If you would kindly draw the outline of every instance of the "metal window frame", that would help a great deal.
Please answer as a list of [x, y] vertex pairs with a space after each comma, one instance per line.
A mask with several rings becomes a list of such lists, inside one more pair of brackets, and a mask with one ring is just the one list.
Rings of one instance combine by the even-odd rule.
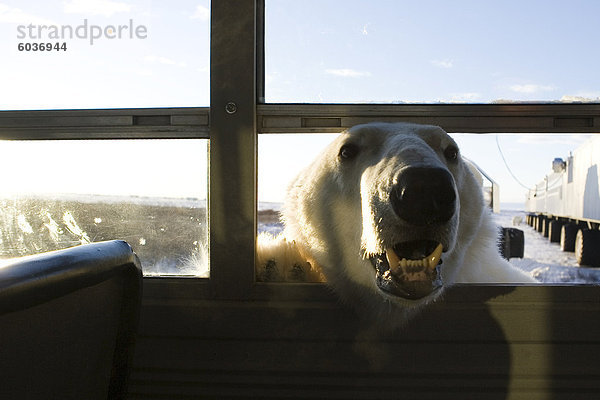
[[181, 107], [179, 108], [153, 108], [107, 109], [50, 110], [0, 111], [0, 140], [65, 140], [88, 139], [134, 139], [209, 138], [209, 107]]
[[0, 111], [0, 139], [19, 140], [82, 139], [132, 139], [197, 138], [210, 139], [209, 168], [209, 229], [211, 279], [169, 278], [145, 278], [145, 297], [177, 299], [213, 299], [236, 300], [276, 298], [294, 300], [309, 298], [313, 300], [331, 299], [331, 293], [321, 285], [305, 284], [265, 284], [254, 282], [254, 267], [257, 217], [257, 148], [258, 134], [339, 132], [355, 124], [373, 121], [407, 121], [440, 125], [450, 132], [479, 133], [493, 132], [504, 133], [596, 133], [600, 131], [600, 104], [305, 104], [264, 104], [264, 0], [218, 0], [211, 3], [211, 44], [210, 107], [182, 108], [16, 111]]
[[475, 133], [600, 133], [600, 104], [541, 103], [537, 104], [524, 103], [522, 104], [262, 104], [258, 106], [258, 129], [260, 133], [325, 133], [338, 132], [355, 125], [375, 121], [402, 121], [442, 126], [447, 132]]

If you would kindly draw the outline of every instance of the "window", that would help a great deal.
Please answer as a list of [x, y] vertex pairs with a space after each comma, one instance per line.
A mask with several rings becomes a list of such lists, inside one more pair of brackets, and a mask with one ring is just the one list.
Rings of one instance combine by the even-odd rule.
[[[366, 7], [361, 2], [327, 2], [249, 1], [234, 7], [227, 4], [182, 1], [171, 7], [141, 2], [90, 2], [95, 8], [83, 8], [84, 1], [45, 2], [38, 7], [9, 3], [0, 9], [0, 29], [14, 39], [2, 42], [10, 72], [4, 79], [5, 95], [0, 116], [0, 135], [3, 139], [28, 141], [27, 146], [36, 146], [37, 140], [60, 140], [60, 146], [70, 146], [65, 140], [85, 141], [92, 147], [108, 139], [118, 147], [153, 139], [165, 154], [163, 172], [176, 177], [181, 169], [173, 164], [186, 162], [198, 172], [182, 188], [196, 190], [193, 194], [179, 193], [184, 209], [189, 196], [195, 203], [190, 220], [201, 213], [204, 200], [210, 209], [209, 232], [191, 231], [192, 242], [206, 240], [210, 246], [211, 283], [215, 289], [199, 295], [242, 299], [264, 290], [254, 282], [253, 257], [257, 229], [255, 217], [273, 219], [274, 214], [262, 213], [264, 202], [281, 202], [283, 190], [268, 188], [269, 182], [281, 179], [271, 167], [287, 159], [285, 140], [303, 141], [301, 134], [313, 134], [311, 140], [327, 143], [327, 137], [353, 125], [371, 121], [408, 121], [440, 125], [452, 133], [496, 133], [519, 134], [594, 133], [598, 131], [599, 83], [590, 68], [598, 63], [591, 49], [595, 2], [578, 2], [576, 8], [538, 2], [524, 5], [515, 1], [492, 6], [465, 1], [451, 7], [443, 2], [375, 2]], [[100, 38], [93, 45], [84, 39], [69, 39], [67, 52], [18, 51], [18, 26], [82, 25], [87, 18], [88, 34], [92, 26], [127, 25], [147, 27], [147, 38], [121, 39]], [[499, 141], [511, 166], [528, 158], [526, 154], [513, 157], [512, 146], [521, 136], [500, 136]], [[484, 170], [503, 167], [487, 158], [480, 161]], [[477, 138], [495, 147], [495, 135]], [[175, 156], [163, 143], [178, 142]], [[134, 246], [144, 242], [142, 234], [133, 235]], [[562, 30], [548, 28], [561, 17]], [[255, 168], [260, 174], [256, 192]], [[194, 147], [194, 154], [178, 157]], [[473, 34], [483, 27], [487, 35]], [[147, 266], [147, 273], [162, 273]], [[186, 258], [175, 250], [173, 258]], [[501, 24], [510, 19], [511, 29]], [[175, 108], [134, 108], [130, 107], [179, 107]], [[503, 49], [490, 54], [488, 48]]]
[[130, 243], [140, 258], [146, 276], [179, 276], [208, 277], [208, 109], [198, 108], [209, 105], [210, 4], [209, 0], [183, 1], [168, 5], [138, 1], [123, 2], [70, 0], [39, 2], [10, 2], [0, 5], [0, 31], [6, 39], [0, 44], [5, 72], [0, 79], [5, 95], [0, 104], [0, 130], [0, 162], [4, 171], [10, 171], [1, 190], [0, 255], [2, 259], [66, 247], [91, 241], [122, 239]]
[[293, 1], [267, 0], [265, 52], [267, 102], [281, 103], [507, 103], [528, 101], [545, 102], [598, 102], [600, 98], [600, 82], [594, 68], [600, 57], [592, 50], [597, 37], [595, 30], [598, 6], [594, 1], [550, 2], [540, 0], [524, 2], [514, 0], [498, 3], [487, 1], [380, 1], [365, 3], [361, 1]]
[[553, 157], [563, 157], [585, 139], [575, 133], [597, 133], [600, 96], [600, 83], [590, 67], [598, 62], [595, 55], [585, 54], [593, 39], [591, 13], [597, 12], [597, 5], [589, 0], [574, 3], [522, 2], [511, 1], [501, 3], [463, 1], [450, 4], [441, 1], [415, 2], [375, 2], [366, 7], [360, 2], [297, 3], [265, 0], [265, 104], [259, 107], [259, 132], [271, 134], [337, 132], [357, 124], [373, 121], [404, 121], [439, 125], [454, 135], [467, 155], [500, 184], [500, 201], [504, 208], [525, 208], [527, 190], [550, 172]]
[[573, 181], [573, 158], [571, 153], [567, 159], [567, 183], [572, 183]]
[[4, 175], [1, 199], [0, 218], [0, 258], [8, 258], [64, 248], [96, 241], [122, 239], [130, 243], [140, 258], [145, 275], [180, 275], [208, 277], [207, 182], [207, 139], [186, 139], [176, 140], [158, 139], [154, 140], [130, 140], [16, 141], [0, 141], [0, 170], [13, 172]]
[[[0, 51], [3, 55], [3, 72], [0, 83], [4, 93], [11, 93], [0, 100], [0, 110], [121, 108], [146, 107], [187, 107], [209, 106], [209, 0], [191, 1], [179, 1], [173, 4], [139, 1], [119, 2], [103, 1], [89, 2], [74, 0], [63, 1], [53, 0], [34, 2], [10, 1], [0, 7], [0, 32], [5, 39], [0, 43]], [[46, 44], [52, 45], [52, 49], [46, 49]]]
[[[488, 134], [484, 135], [457, 133], [450, 133], [461, 149], [462, 155], [477, 166], [482, 175], [484, 199], [493, 210], [496, 221], [501, 227], [523, 229], [526, 235], [523, 257], [512, 258], [511, 263], [534, 274], [544, 283], [577, 283], [592, 282], [596, 279], [592, 274], [584, 279], [577, 270], [578, 264], [573, 253], [562, 252], [558, 243], [550, 244], [546, 238], [524, 224], [529, 211], [547, 211], [552, 214], [566, 216], [561, 199], [551, 201], [567, 186], [562, 184], [566, 174], [551, 171], [554, 158], [567, 157], [570, 151], [579, 154], [577, 150], [594, 135], [532, 134]], [[279, 217], [287, 188], [296, 175], [305, 167], [335, 138], [336, 134], [263, 134], [259, 135], [258, 158], [258, 234], [266, 233], [275, 236], [282, 232], [284, 227]], [[544, 180], [542, 189], [538, 191], [536, 199], [530, 195], [540, 180]], [[565, 202], [571, 202], [577, 209], [582, 206], [577, 199], [572, 196]], [[587, 152], [584, 160], [592, 159]], [[587, 186], [596, 184], [592, 179]]]

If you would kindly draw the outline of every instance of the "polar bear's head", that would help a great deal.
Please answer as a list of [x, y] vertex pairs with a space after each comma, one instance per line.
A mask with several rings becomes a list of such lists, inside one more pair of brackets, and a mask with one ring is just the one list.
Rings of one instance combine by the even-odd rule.
[[462, 157], [455, 141], [439, 127], [408, 124], [373, 123], [356, 126], [343, 133], [320, 154], [315, 161], [300, 174], [289, 188], [283, 212], [287, 238], [294, 239], [310, 261], [320, 266], [328, 282], [343, 298], [364, 304], [381, 304], [382, 300], [406, 309], [416, 308], [434, 299], [455, 280], [470, 242], [476, 234], [483, 210], [483, 201], [479, 185]]

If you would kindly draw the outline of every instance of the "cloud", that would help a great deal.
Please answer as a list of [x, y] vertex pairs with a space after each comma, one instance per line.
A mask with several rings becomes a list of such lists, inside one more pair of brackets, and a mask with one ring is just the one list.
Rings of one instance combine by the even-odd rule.
[[464, 92], [462, 93], [450, 93], [449, 96], [451, 97], [439, 98], [434, 102], [441, 103], [473, 103], [481, 98], [481, 94], [476, 92]]
[[560, 100], [562, 102], [570, 103], [574, 102], [587, 103], [596, 103], [600, 102], [600, 96], [592, 94], [587, 94], [585, 95], [563, 95]]
[[452, 60], [448, 60], [447, 59], [443, 60], [431, 60], [431, 64], [435, 66], [435, 67], [448, 69], [453, 67], [453, 63]]
[[549, 85], [526, 84], [521, 85], [517, 84], [509, 87], [510, 90], [519, 93], [527, 94], [531, 94], [546, 91], [551, 91], [557, 89], [553, 86]]
[[521, 144], [532, 145], [546, 145], [557, 144], [571, 146], [571, 150], [577, 147], [588, 139], [590, 135], [580, 134], [527, 134], [525, 135], [519, 135], [517, 142]]
[[108, 0], [71, 0], [63, 2], [63, 12], [71, 14], [98, 15], [109, 17], [116, 13], [127, 12], [131, 11], [132, 6], [126, 3]]
[[464, 93], [457, 93], [451, 94], [451, 98], [450, 102], [473, 102], [481, 98], [481, 94], [474, 92], [466, 92]]
[[370, 24], [371, 23], [368, 23], [364, 25], [361, 31], [362, 35], [368, 35], [368, 31], [367, 29]]
[[149, 69], [136, 69], [135, 72], [138, 75], [146, 77], [155, 75], [154, 74], [153, 71]]
[[0, 2], [0, 22], [5, 23], [11, 23], [29, 25], [27, 24], [42, 25], [55, 25], [54, 21], [32, 14], [28, 13], [18, 8], [9, 6]]
[[366, 77], [371, 76], [371, 72], [356, 71], [358, 70], [348, 69], [326, 69], [325, 72], [332, 75], [343, 77], [349, 77], [353, 78], [358, 77]]
[[159, 56], [153, 55], [148, 56], [144, 57], [144, 61], [151, 63], [157, 63], [167, 65], [172, 65], [182, 67], [187, 67], [187, 63], [183, 62], [178, 62], [173, 60], [166, 57]]
[[189, 17], [192, 19], [199, 19], [202, 21], [208, 21], [210, 16], [210, 12], [208, 8], [204, 6], [200, 5], [198, 5], [195, 10], [193, 14]]

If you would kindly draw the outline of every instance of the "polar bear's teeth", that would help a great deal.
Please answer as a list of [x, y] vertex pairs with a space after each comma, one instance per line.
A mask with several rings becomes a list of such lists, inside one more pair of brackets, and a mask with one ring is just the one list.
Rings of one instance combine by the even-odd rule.
[[428, 263], [428, 267], [433, 270], [438, 264], [441, 258], [441, 255], [443, 251], [443, 247], [441, 243], [436, 247], [436, 248], [426, 259]]
[[395, 253], [393, 249], [389, 248], [387, 249], [386, 250], [386, 256], [390, 269], [395, 273], [399, 266], [400, 262], [400, 260], [396, 253]]
[[433, 270], [439, 263], [443, 249], [442, 244], [438, 244], [434, 251], [429, 255], [419, 260], [411, 260], [404, 258], [400, 260], [394, 250], [390, 248], [386, 249], [386, 256], [390, 270], [394, 273], [398, 273], [399, 268], [414, 267], [424, 267]]

